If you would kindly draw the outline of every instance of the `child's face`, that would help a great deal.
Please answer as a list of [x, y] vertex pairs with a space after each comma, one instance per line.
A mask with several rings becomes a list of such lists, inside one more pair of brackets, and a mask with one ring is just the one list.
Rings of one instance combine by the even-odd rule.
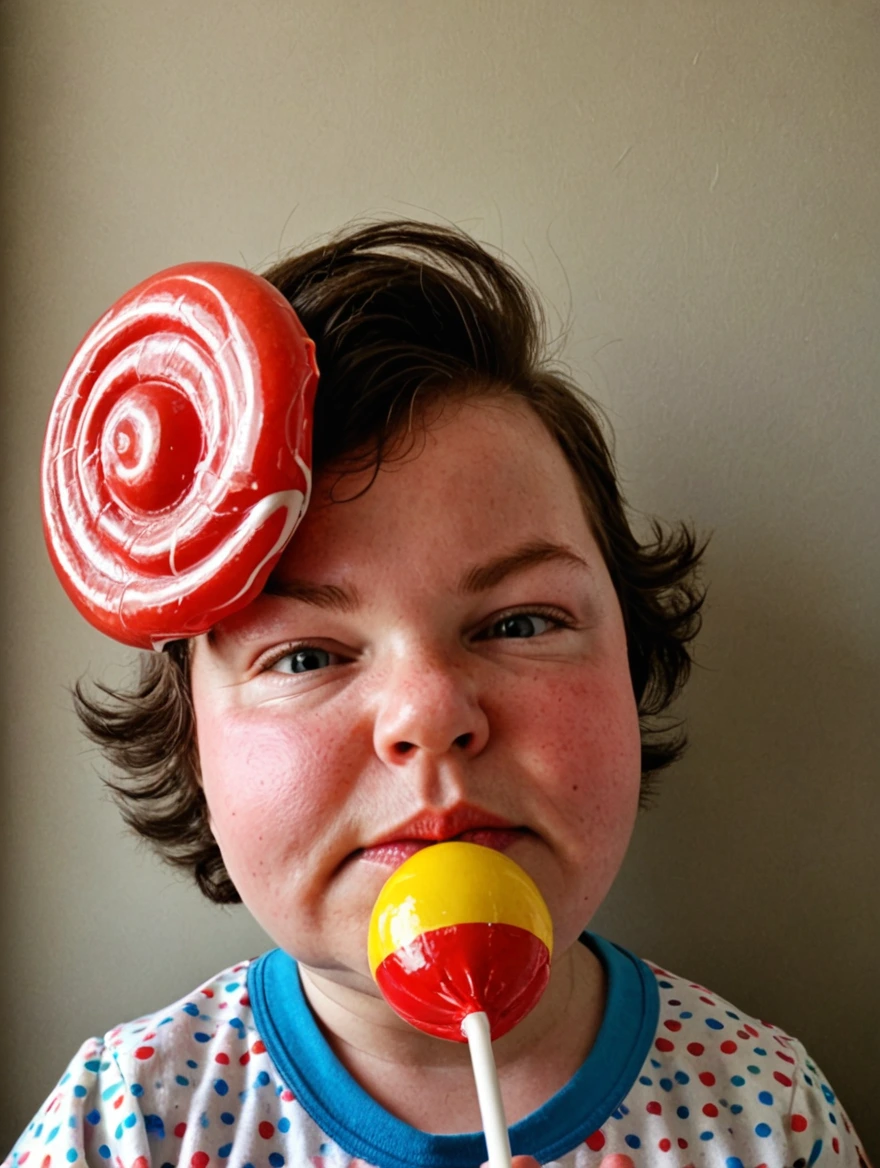
[[[367, 985], [366, 931], [373, 902], [390, 871], [424, 839], [458, 834], [508, 851], [542, 889], [554, 920], [558, 954], [571, 946], [604, 897], [625, 853], [639, 801], [640, 741], [620, 607], [599, 549], [588, 525], [573, 475], [555, 443], [526, 405], [509, 400], [470, 402], [446, 411], [411, 458], [383, 466], [374, 484], [354, 502], [328, 503], [333, 478], [319, 477], [311, 507], [263, 595], [195, 645], [192, 678], [202, 776], [213, 830], [230, 874], [246, 905], [276, 942], [306, 964], [355, 985]], [[369, 480], [366, 476], [341, 482], [337, 494], [349, 498]]]

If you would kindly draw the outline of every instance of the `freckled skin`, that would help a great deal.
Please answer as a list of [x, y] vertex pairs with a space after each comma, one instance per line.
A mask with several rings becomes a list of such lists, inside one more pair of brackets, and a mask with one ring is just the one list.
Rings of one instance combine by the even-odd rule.
[[[276, 582], [297, 580], [358, 590], [359, 604], [350, 612], [329, 611], [286, 596], [265, 594], [195, 645], [192, 678], [202, 776], [213, 828], [232, 879], [249, 909], [277, 943], [319, 976], [374, 996], [365, 954], [369, 914], [389, 870], [357, 854], [421, 811], [472, 803], [526, 830], [509, 851], [541, 888], [554, 920], [557, 961], [567, 953], [602, 901], [623, 859], [637, 810], [640, 755], [638, 725], [619, 605], [568, 466], [554, 442], [526, 405], [485, 400], [446, 410], [414, 457], [385, 466], [364, 495], [348, 503], [327, 501], [334, 479], [319, 475], [312, 505], [274, 575]], [[478, 595], [455, 591], [464, 571], [534, 541], [549, 541], [574, 551], [586, 568], [555, 559], [517, 571]], [[534, 611], [536, 606], [564, 613], [572, 628], [541, 625], [532, 637], [484, 636], [509, 610]], [[294, 674], [269, 665], [293, 641], [333, 654], [325, 668]], [[367, 479], [345, 480], [339, 495], [353, 497]]]

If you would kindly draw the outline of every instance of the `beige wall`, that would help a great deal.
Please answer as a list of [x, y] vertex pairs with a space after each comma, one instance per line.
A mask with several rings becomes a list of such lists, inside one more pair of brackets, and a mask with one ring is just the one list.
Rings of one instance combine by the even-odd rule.
[[875, 1157], [880, 1146], [878, 968], [878, 609], [878, 279], [880, 12], [874, 0], [445, 0], [440, 4], [402, 0], [249, 0], [8, 0], [2, 5], [4, 313], [2, 786], [3, 970], [0, 1148], [4, 1153], [85, 1036], [169, 1001], [224, 964], [267, 944], [243, 913], [213, 909], [134, 846], [106, 801], [71, 716], [65, 686], [82, 672], [118, 679], [128, 655], [82, 624], [64, 598], [42, 550], [36, 482], [42, 427], [65, 362], [85, 328], [122, 290], [159, 267], [201, 256], [260, 266], [283, 249], [360, 214], [376, 212], [445, 216], [509, 251], [544, 290], [567, 333], [566, 360], [605, 405], [616, 428], [620, 466], [632, 504], [712, 530], [706, 627], [686, 704], [694, 747], [640, 827], [626, 868], [598, 923], [603, 931], [800, 1035], [833, 1079]]

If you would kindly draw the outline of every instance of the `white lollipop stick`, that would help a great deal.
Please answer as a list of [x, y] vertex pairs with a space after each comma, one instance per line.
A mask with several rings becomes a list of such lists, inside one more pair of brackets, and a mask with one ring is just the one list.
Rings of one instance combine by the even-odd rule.
[[508, 1130], [491, 1042], [489, 1022], [485, 1012], [475, 1012], [466, 1016], [462, 1023], [462, 1031], [468, 1040], [482, 1121], [487, 1147], [490, 1168], [511, 1168], [511, 1153]]

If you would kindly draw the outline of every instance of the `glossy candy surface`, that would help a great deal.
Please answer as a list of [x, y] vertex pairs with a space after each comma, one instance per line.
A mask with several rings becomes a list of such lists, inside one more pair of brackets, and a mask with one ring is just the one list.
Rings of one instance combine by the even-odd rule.
[[71, 362], [53, 406], [44, 445], [41, 483], [44, 529], [51, 560], [68, 595], [91, 623], [116, 640], [142, 648], [157, 648], [169, 640], [197, 635], [251, 601], [260, 591], [307, 506], [310, 488], [312, 410], [317, 381], [314, 346], [285, 298], [262, 278], [229, 264], [192, 263], [169, 269], [144, 281], [115, 304], [88, 333]]
[[400, 1016], [423, 1031], [447, 1039], [466, 1042], [460, 1025], [467, 1014], [482, 1010], [488, 1015], [492, 1040], [509, 1031], [535, 1006], [548, 982], [552, 949], [552, 925], [548, 909], [532, 879], [502, 852], [471, 843], [453, 841], [422, 848], [401, 865], [385, 883], [373, 910], [369, 933], [369, 960], [371, 971], [385, 999]]

